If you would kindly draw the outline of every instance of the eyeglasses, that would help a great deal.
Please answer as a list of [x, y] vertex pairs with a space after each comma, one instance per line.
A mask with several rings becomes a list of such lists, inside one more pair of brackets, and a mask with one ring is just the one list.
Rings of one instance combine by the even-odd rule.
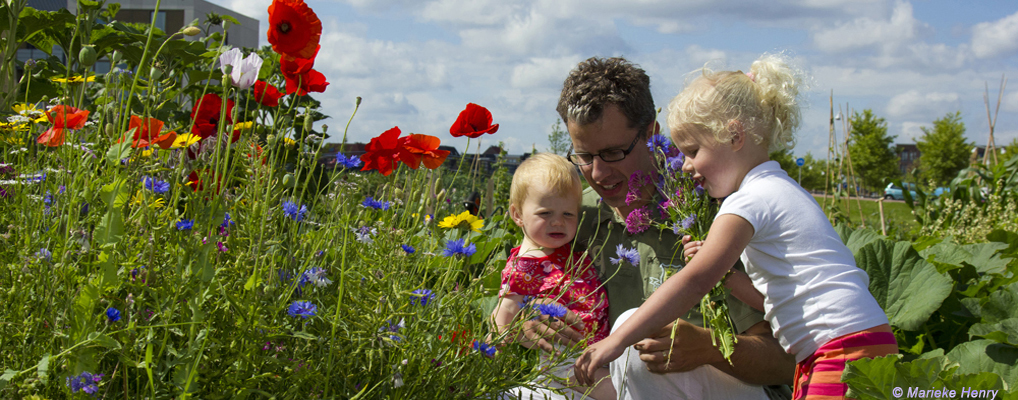
[[573, 153], [568, 156], [570, 162], [577, 166], [584, 166], [592, 164], [595, 156], [599, 157], [606, 162], [617, 162], [623, 160], [628, 154], [632, 152], [637, 142], [638, 142], [642, 135], [638, 134], [626, 150], [616, 149], [611, 149], [602, 151], [596, 154], [584, 153]]

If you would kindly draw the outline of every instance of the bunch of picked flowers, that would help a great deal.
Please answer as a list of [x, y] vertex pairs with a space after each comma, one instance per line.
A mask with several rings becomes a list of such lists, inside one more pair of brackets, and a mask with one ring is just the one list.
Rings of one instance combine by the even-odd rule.
[[[684, 156], [665, 136], [655, 135], [648, 140], [647, 144], [655, 158], [662, 178], [655, 181], [659, 191], [665, 199], [659, 206], [663, 215], [667, 215], [667, 222], [661, 228], [670, 229], [677, 235], [691, 237], [691, 241], [698, 241], [706, 239], [710, 227], [719, 209], [719, 203], [710, 198], [702, 186], [689, 174], [682, 171]], [[700, 308], [704, 321], [704, 326], [711, 329], [713, 343], [730, 363], [736, 341], [735, 332], [730, 316], [726, 300], [728, 291], [724, 285], [726, 279], [722, 279], [701, 301]], [[676, 333], [673, 328], [672, 341]], [[669, 363], [671, 355], [669, 351], [668, 358]], [[676, 246], [682, 246], [680, 241]]]

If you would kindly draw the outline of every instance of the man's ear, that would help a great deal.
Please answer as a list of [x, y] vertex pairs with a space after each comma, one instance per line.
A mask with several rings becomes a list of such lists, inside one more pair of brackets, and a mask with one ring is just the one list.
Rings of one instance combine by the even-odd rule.
[[516, 224], [518, 226], [523, 227], [522, 221], [522, 217], [520, 211], [514, 206], [516, 205], [510, 205], [509, 210], [510, 215], [513, 220]]
[[661, 126], [660, 125], [657, 121], [653, 121], [652, 123], [648, 125], [647, 130], [647, 137], [649, 138], [654, 135], [659, 134], [660, 134], [661, 130]]
[[737, 150], [741, 149], [744, 145], [746, 141], [746, 133], [743, 124], [737, 120], [733, 120], [728, 123], [727, 128], [731, 136], [730, 141], [733, 147], [733, 150]]

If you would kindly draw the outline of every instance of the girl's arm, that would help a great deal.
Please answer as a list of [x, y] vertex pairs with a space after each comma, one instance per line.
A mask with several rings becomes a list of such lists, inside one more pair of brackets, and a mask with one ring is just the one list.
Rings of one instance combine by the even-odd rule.
[[[746, 273], [738, 270], [732, 270], [730, 275], [725, 281], [725, 286], [732, 291], [731, 294], [739, 300], [753, 308], [761, 312], [765, 312], [763, 304], [765, 299], [763, 295], [753, 286], [751, 280]], [[704, 241], [691, 241], [691, 237], [687, 235], [682, 238], [681, 241], [684, 247], [684, 254], [687, 260], [691, 260], [703, 245]]]
[[710, 235], [696, 255], [687, 265], [658, 288], [629, 319], [607, 338], [589, 347], [577, 360], [575, 366], [576, 377], [581, 384], [592, 385], [595, 370], [621, 355], [625, 347], [632, 345], [655, 332], [662, 327], [685, 314], [701, 300], [724, 276], [734, 264], [751, 239], [754, 232], [753, 226], [743, 218], [732, 214], [725, 214], [716, 218], [710, 229]]
[[[500, 335], [512, 324], [517, 314], [519, 313], [521, 304], [524, 296], [520, 295], [509, 295], [500, 298], [493, 312], [491, 317], [496, 327], [497, 334]], [[511, 341], [515, 341], [517, 338], [506, 338]]]

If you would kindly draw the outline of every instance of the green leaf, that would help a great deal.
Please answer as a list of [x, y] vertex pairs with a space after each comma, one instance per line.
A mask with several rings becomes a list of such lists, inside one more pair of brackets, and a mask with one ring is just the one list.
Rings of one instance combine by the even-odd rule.
[[95, 237], [98, 243], [102, 245], [110, 245], [119, 243], [123, 236], [125, 223], [122, 211], [115, 209], [104, 215], [95, 233]]
[[863, 247], [868, 244], [878, 240], [884, 239], [886, 238], [873, 229], [865, 228], [854, 230], [848, 237], [848, 239], [845, 243], [848, 248], [855, 254]]
[[[957, 398], [975, 398], [975, 396], [969, 396], [969, 391], [982, 390], [992, 390], [999, 393], [1003, 391], [1003, 382], [1000, 376], [991, 372], [983, 372], [975, 374], [956, 374], [944, 379], [944, 387], [955, 391]], [[999, 395], [993, 399], [1000, 399]]]
[[978, 243], [965, 246], [968, 251], [972, 254], [971, 258], [965, 261], [976, 268], [979, 273], [1004, 275], [1007, 271], [1007, 265], [1010, 260], [1001, 258], [998, 252], [1006, 250], [1009, 245], [1002, 243]]
[[1002, 288], [995, 292], [991, 293], [988, 297], [984, 299], [979, 313], [982, 318], [984, 323], [993, 323], [1012, 318], [1018, 318], [1018, 286], [1018, 282]]
[[11, 379], [12, 379], [20, 373], [20, 371], [10, 370], [12, 369], [6, 369], [2, 375], [0, 375], [0, 390], [4, 389]]
[[112, 183], [103, 186], [100, 193], [100, 197], [106, 202], [107, 206], [114, 208], [118, 208], [123, 206], [130, 199], [131, 189], [122, 178]]
[[974, 336], [983, 337], [1001, 343], [1009, 344], [1013, 346], [1018, 346], [1018, 318], [1010, 318], [994, 323], [979, 323], [972, 326], [969, 330], [969, 335]]
[[106, 348], [110, 350], [118, 350], [122, 347], [120, 343], [116, 340], [106, 335], [96, 332], [94, 332], [88, 335], [88, 339], [92, 341], [96, 344], [102, 347]]
[[963, 246], [949, 242], [942, 242], [920, 251], [919, 254], [925, 259], [937, 266], [938, 271], [943, 272], [947, 272], [955, 269], [962, 268], [962, 262], [971, 259], [972, 253], [966, 250]]
[[987, 235], [987, 239], [992, 242], [1007, 244], [1007, 248], [1003, 250], [1003, 257], [1008, 258], [1014, 258], [1018, 257], [1018, 233], [1011, 232], [998, 229]]
[[879, 240], [862, 247], [856, 255], [857, 265], [868, 273], [870, 280], [869, 288], [880, 306], [884, 309], [892, 325], [907, 330], [918, 330], [939, 307], [952, 291], [953, 283], [950, 278], [938, 272], [935, 267], [922, 259], [909, 242], [893, 242], [886, 240]]
[[293, 333], [295, 334], [292, 335], [297, 338], [308, 340], [312, 340], [315, 341], [319, 338], [306, 332], [301, 331]]
[[985, 372], [992, 372], [998, 375], [1011, 387], [1018, 385], [1018, 369], [1015, 365], [1018, 360], [1018, 348], [986, 339], [982, 339], [963, 343], [957, 346], [947, 354], [947, 358], [953, 362], [960, 364], [958, 374], [975, 374]]
[[940, 358], [922, 359], [911, 362], [900, 362], [902, 355], [896, 354], [872, 359], [865, 358], [853, 361], [847, 363], [841, 379], [849, 387], [846, 397], [855, 398], [862, 400], [869, 399], [891, 400], [897, 398], [892, 395], [894, 388], [914, 386], [925, 387], [930, 387], [937, 379], [944, 366], [944, 360]]
[[37, 365], [37, 375], [42, 384], [48, 384], [49, 372], [49, 365], [51, 358], [51, 353], [46, 353], [42, 358]]
[[[107, 160], [114, 165], [120, 165], [121, 160], [129, 158], [133, 150], [131, 146], [131, 140], [126, 140], [120, 143], [116, 143], [112, 145], [106, 154]], [[130, 138], [138, 128], [133, 128], [124, 134], [126, 137]]]

